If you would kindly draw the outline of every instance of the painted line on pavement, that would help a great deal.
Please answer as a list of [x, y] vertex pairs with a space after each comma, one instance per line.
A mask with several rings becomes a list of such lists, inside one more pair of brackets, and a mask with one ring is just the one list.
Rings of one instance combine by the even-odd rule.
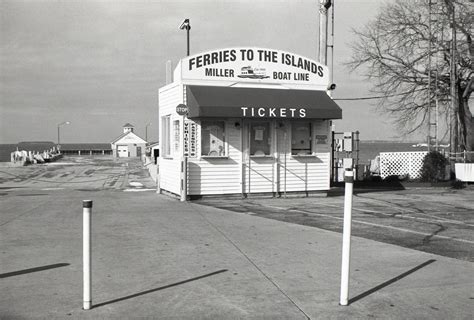
[[[390, 214], [379, 211], [369, 209], [365, 209], [353, 207], [353, 210], [363, 212], [379, 214], [390, 217], [402, 219], [408, 219], [415, 220], [423, 222], [432, 222], [447, 223], [459, 225], [466, 226], [474, 227], [474, 225], [454, 220], [446, 219], [438, 219], [438, 217], [433, 216], [432, 215], [433, 219], [429, 219], [425, 218], [409, 216], [405, 216]], [[333, 207], [343, 210], [343, 207], [342, 207], [338, 205], [333, 205], [325, 204], [326, 206]], [[405, 211], [412, 214], [422, 214], [424, 213]], [[402, 212], [404, 211], [400, 210], [398, 211]]]
[[136, 192], [151, 191], [156, 191], [156, 189], [152, 188], [141, 188], [139, 189], [125, 189], [122, 191], [127, 192]]
[[[452, 224], [474, 227], [474, 225], [470, 224], [460, 221], [446, 218], [432, 215], [406, 208], [400, 207], [396, 207], [392, 208], [402, 213], [407, 213], [423, 215], [429, 217], [433, 218], [433, 220], [425, 220], [428, 221], [432, 221], [434, 220], [440, 222], [448, 222]], [[386, 201], [371, 198], [363, 196], [357, 195], [358, 198], [366, 200], [370, 200], [368, 203], [371, 201], [375, 203], [380, 203], [383, 205], [389, 204], [394, 205], [393, 203]], [[403, 216], [403, 218], [411, 218], [423, 220], [423, 218], [419, 218], [406, 216]], [[361, 211], [363, 210], [367, 210], [367, 213], [371, 211], [367, 209], [359, 209], [355, 208], [353, 209]], [[373, 211], [373, 213], [378, 213], [386, 215], [391, 215], [376, 211]], [[397, 205], [399, 204], [394, 204]]]
[[[429, 233], [426, 233], [398, 227], [388, 226], [374, 223], [357, 220], [353, 219], [352, 222], [372, 226], [390, 229], [393, 230], [420, 235], [425, 236], [429, 236], [433, 238], [437, 238], [456, 241], [465, 243], [474, 244], [474, 241], [463, 239], [439, 235], [433, 235]], [[333, 218], [339, 220], [343, 220], [343, 218], [341, 217], [336, 217], [329, 215], [303, 211], [295, 209], [291, 209], [291, 211], [294, 211], [309, 214], [321, 215], [326, 217]]]
[[[433, 238], [438, 238], [447, 240], [451, 240], [470, 244], [474, 244], [474, 241], [463, 239], [439, 235], [433, 235], [429, 233], [426, 233], [397, 227], [389, 226], [368, 222], [352, 219], [352, 222], [372, 226], [384, 228], [393, 230], [425, 236], [429, 236]], [[343, 217], [336, 217], [331, 215], [319, 213], [310, 212], [296, 209], [292, 209], [276, 207], [266, 205], [266, 207], [273, 208], [281, 209], [313, 215], [317, 215], [338, 220], [343, 220]], [[340, 209], [341, 207], [334, 205], [327, 205], [332, 207], [336, 207]]]

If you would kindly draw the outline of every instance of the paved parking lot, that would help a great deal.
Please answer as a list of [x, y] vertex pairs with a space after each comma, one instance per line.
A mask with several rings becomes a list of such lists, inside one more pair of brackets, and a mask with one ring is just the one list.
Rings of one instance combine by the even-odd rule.
[[120, 158], [114, 158], [110, 156], [68, 156], [56, 162], [22, 167], [6, 166], [0, 167], [0, 188], [6, 189], [12, 187], [19, 189], [41, 189], [48, 188], [82, 190], [97, 190], [139, 188], [156, 188], [156, 184], [150, 178], [148, 172], [144, 167], [142, 162], [138, 159]]
[[[474, 313], [472, 283], [474, 270], [472, 260], [472, 190], [429, 189], [360, 193], [355, 195], [349, 307], [339, 307], [341, 234], [323, 229], [339, 231], [342, 225], [343, 196], [300, 198], [207, 199], [194, 202], [182, 202], [164, 195], [159, 195], [141, 162], [131, 159], [73, 157], [49, 165], [0, 168], [0, 282], [0, 318], [13, 319], [326, 319], [469, 319]], [[82, 311], [82, 203], [84, 199], [93, 199], [93, 309]], [[419, 251], [439, 250], [443, 246], [442, 254], [456, 259]], [[403, 248], [409, 245], [418, 250]], [[398, 245], [383, 243], [393, 241]]]
[[[474, 262], [474, 188], [469, 187], [465, 189], [437, 188], [412, 188], [405, 190], [372, 191], [356, 190], [353, 199], [353, 215], [352, 234], [360, 237], [398, 245], [409, 248]], [[241, 199], [203, 199], [197, 203], [297, 224], [305, 225], [338, 232], [342, 232], [342, 225], [344, 206], [344, 198], [341, 191], [338, 196], [322, 197], [257, 198]]]
[[[400, 190], [355, 189], [353, 201], [353, 216], [352, 235], [468, 261], [474, 262], [474, 186], [470, 185], [463, 189], [453, 189], [448, 187], [434, 188], [411, 188]], [[141, 162], [135, 159], [104, 157], [76, 157], [72, 156], [51, 164], [23, 167], [0, 167], [0, 192], [11, 187], [20, 190], [114, 190], [137, 191], [155, 190], [156, 186]], [[342, 233], [342, 224], [344, 205], [343, 189], [337, 188], [329, 192], [330, 196], [273, 198], [263, 197], [250, 197], [244, 200], [238, 197], [206, 198], [194, 202], [194, 203], [302, 225], [310, 226]]]

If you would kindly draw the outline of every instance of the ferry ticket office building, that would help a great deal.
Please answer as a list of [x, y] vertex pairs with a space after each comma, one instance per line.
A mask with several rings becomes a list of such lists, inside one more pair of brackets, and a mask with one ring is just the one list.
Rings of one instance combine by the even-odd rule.
[[320, 63], [289, 52], [259, 48], [230, 48], [201, 53], [182, 59], [174, 70], [174, 82], [159, 89], [160, 148], [158, 189], [182, 196], [200, 196], [207, 195], [268, 193], [278, 196], [292, 192], [302, 192], [325, 191], [330, 189], [331, 142], [330, 119], [341, 119], [342, 111], [327, 94], [329, 82], [328, 68]]

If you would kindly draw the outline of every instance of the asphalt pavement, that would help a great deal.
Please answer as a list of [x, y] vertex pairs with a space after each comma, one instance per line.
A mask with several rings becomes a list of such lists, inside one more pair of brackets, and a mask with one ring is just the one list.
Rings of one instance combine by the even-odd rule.
[[[237, 212], [195, 202], [181, 202], [168, 196], [157, 194], [145, 168], [137, 161], [77, 158], [72, 162], [41, 167], [0, 168], [0, 199], [1, 203], [0, 230], [0, 279], [2, 286], [0, 293], [0, 314], [2, 319], [471, 319], [474, 312], [474, 270], [472, 262], [354, 236], [352, 245], [349, 306], [339, 306], [341, 246], [341, 233], [310, 226], [261, 217], [249, 210]], [[93, 200], [92, 285], [92, 310], [82, 310], [82, 202], [85, 198]], [[285, 200], [293, 207], [304, 202], [300, 199], [265, 199], [274, 207], [285, 208]], [[342, 197], [334, 197], [328, 203], [326, 213], [339, 211]], [[313, 201], [328, 200], [317, 196]]]
[[[356, 190], [353, 197], [352, 224], [352, 234], [364, 238], [397, 245], [413, 249], [459, 259], [474, 262], [474, 188], [456, 189], [448, 187], [439, 187], [421, 188], [417, 187], [400, 190]], [[342, 232], [342, 224], [344, 208], [343, 192], [338, 192], [339, 196], [323, 197], [303, 197], [273, 198], [251, 197], [244, 199], [214, 197], [201, 199], [197, 203], [228, 210], [286, 222], [315, 227], [336, 232]]]

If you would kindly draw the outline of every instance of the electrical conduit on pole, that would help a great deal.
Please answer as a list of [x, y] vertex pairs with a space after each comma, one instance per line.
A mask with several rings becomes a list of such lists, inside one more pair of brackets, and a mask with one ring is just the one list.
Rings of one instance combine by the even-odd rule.
[[351, 242], [351, 225], [353, 186], [354, 178], [353, 169], [346, 169], [345, 174], [345, 194], [344, 205], [343, 240], [342, 252], [341, 275], [340, 303], [340, 305], [344, 306], [348, 306], [349, 284], [350, 258]]

